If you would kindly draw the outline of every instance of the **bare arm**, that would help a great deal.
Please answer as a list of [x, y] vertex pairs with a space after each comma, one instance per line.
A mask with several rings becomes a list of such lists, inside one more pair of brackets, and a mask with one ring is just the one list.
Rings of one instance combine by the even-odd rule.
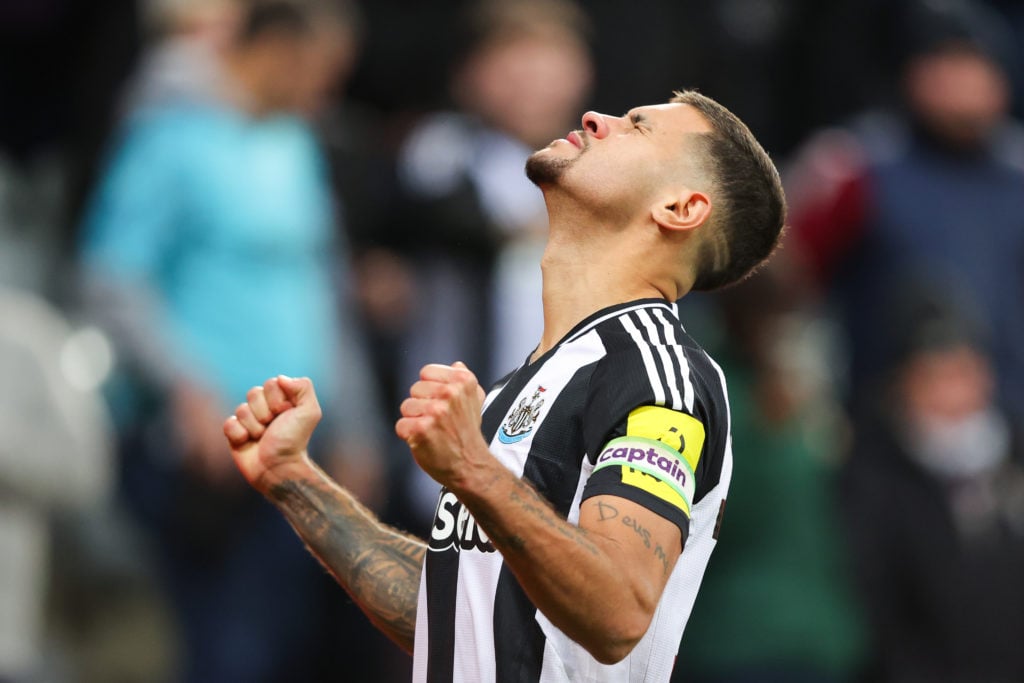
[[595, 496], [582, 504], [579, 528], [560, 517], [532, 487], [512, 474], [489, 452], [480, 432], [479, 389], [471, 372], [459, 366], [427, 366], [402, 409], [403, 417], [395, 429], [410, 445], [419, 465], [458, 496], [500, 551], [530, 599], [553, 624], [582, 645], [599, 661], [610, 664], [625, 658], [647, 630], [663, 590], [681, 550], [681, 536], [675, 524], [630, 501], [612, 496]]
[[305, 446], [321, 414], [309, 380], [277, 377], [250, 391], [246, 401], [224, 425], [236, 463], [248, 481], [280, 509], [312, 552], [333, 575], [375, 625], [406, 651], [413, 650], [417, 600], [421, 570], [426, 548], [424, 543], [384, 525], [349, 493], [328, 478], [309, 458]]
[[665, 585], [681, 551], [679, 530], [674, 524], [632, 501], [612, 496], [596, 496], [582, 503], [579, 528], [560, 517], [532, 486], [512, 474], [494, 458], [481, 458], [479, 471], [454, 490], [502, 554], [532, 602], [561, 630], [585, 647], [599, 661], [608, 664], [623, 660], [647, 631]]

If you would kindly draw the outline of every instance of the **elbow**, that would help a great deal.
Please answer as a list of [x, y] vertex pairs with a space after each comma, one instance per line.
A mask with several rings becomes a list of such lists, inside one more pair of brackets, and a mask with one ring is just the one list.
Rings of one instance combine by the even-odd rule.
[[605, 628], [589, 643], [583, 644], [585, 648], [598, 662], [604, 665], [611, 665], [619, 663], [629, 655], [646, 633], [649, 626], [652, 614], [638, 614], [635, 618], [621, 619]]

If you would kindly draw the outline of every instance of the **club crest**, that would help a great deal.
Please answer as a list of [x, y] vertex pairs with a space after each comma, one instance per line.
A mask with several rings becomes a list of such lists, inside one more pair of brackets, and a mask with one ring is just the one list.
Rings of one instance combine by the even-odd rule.
[[522, 440], [532, 431], [544, 402], [540, 395], [547, 390], [543, 387], [538, 385], [537, 389], [529, 400], [525, 397], [521, 399], [517, 407], [513, 409], [499, 431], [498, 438], [502, 443], [511, 444]]

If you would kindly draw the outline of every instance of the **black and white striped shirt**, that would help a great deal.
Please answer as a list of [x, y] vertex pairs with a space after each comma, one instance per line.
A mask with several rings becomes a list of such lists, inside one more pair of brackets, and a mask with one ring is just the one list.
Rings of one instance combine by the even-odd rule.
[[488, 682], [667, 681], [704, 571], [713, 548], [731, 474], [732, 460], [726, 387], [720, 367], [684, 332], [674, 305], [653, 298], [614, 306], [592, 314], [542, 357], [519, 368], [490, 391], [484, 403], [482, 428], [492, 453], [510, 470], [529, 481], [570, 523], [578, 523], [581, 502], [592, 495], [609, 494], [631, 499], [681, 526], [685, 548], [670, 577], [647, 633], [627, 658], [615, 665], [603, 665], [551, 624], [530, 601], [497, 550], [452, 492], [441, 490], [420, 587], [414, 658], [414, 681], [483, 683]]

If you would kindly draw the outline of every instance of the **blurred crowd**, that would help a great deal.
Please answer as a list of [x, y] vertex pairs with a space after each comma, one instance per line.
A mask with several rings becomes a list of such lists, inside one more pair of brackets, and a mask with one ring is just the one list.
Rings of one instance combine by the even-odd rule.
[[723, 366], [729, 382], [736, 466], [725, 524], [680, 650], [674, 680], [687, 683], [1024, 683], [1024, 313], [1024, 35], [1024, 6], [1010, 0], [639, 0], [627, 4], [605, 0], [363, 0], [7, 0], [0, 5], [0, 436], [0, 683], [408, 681], [410, 660], [375, 631], [304, 549], [287, 525], [234, 471], [219, 425], [250, 387], [277, 373], [313, 377], [325, 409], [312, 456], [388, 522], [422, 535], [430, 526], [438, 491], [389, 431], [400, 400], [423, 363], [465, 361], [486, 385], [523, 363], [541, 334], [539, 261], [547, 232], [543, 198], [522, 173], [528, 153], [571, 131], [587, 108], [616, 114], [693, 87], [725, 103], [750, 125], [783, 170], [791, 210], [784, 248], [767, 268], [736, 288], [683, 300], [683, 322]]

